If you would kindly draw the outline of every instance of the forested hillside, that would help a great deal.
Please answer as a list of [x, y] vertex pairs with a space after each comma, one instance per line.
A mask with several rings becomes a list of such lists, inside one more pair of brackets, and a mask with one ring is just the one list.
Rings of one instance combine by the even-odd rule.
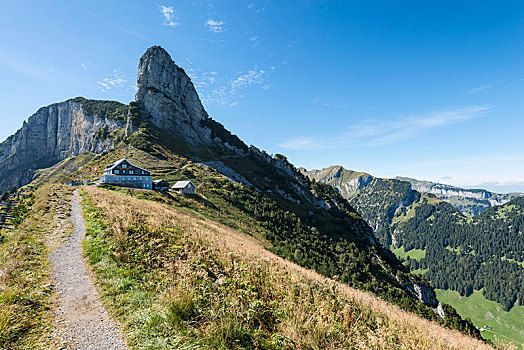
[[[437, 288], [457, 290], [461, 295], [469, 295], [475, 290], [480, 290], [490, 300], [499, 302], [505, 310], [524, 303], [524, 240], [522, 225], [524, 214], [522, 206], [524, 199], [519, 197], [502, 206], [491, 208], [477, 216], [466, 216], [450, 204], [430, 194], [426, 194], [413, 190], [409, 182], [393, 179], [374, 178], [355, 188], [356, 178], [348, 179], [345, 173], [356, 174], [339, 167], [332, 167], [321, 171], [302, 172], [316, 180], [330, 184], [343, 194], [373, 228], [382, 245], [393, 248], [411, 269], [423, 273]], [[354, 188], [348, 193], [348, 188]]]
[[465, 217], [449, 204], [441, 202], [436, 205], [422, 204], [415, 208], [415, 215], [410, 219], [393, 225], [392, 232], [399, 246], [404, 246], [406, 251], [413, 249], [424, 249], [427, 255], [419, 261], [407, 258], [408, 264], [414, 269], [425, 269], [426, 275], [437, 288], [457, 290], [461, 295], [469, 295], [475, 290], [483, 290], [483, 294], [489, 299], [499, 302], [507, 311], [516, 303], [524, 306], [524, 198], [517, 198], [502, 206], [492, 208], [475, 217]]

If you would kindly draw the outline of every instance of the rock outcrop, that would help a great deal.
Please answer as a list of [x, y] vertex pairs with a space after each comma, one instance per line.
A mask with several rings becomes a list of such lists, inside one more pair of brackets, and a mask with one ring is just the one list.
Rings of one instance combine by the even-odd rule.
[[[21, 129], [0, 144], [0, 193], [13, 186], [18, 187], [31, 182], [36, 169], [48, 167], [70, 156], [74, 156], [87, 152], [101, 153], [115, 147], [115, 138], [107, 137], [113, 130], [126, 128], [126, 121], [119, 109], [127, 110], [125, 105], [112, 101], [98, 101], [76, 98], [41, 108], [24, 123]], [[146, 117], [155, 126], [200, 152], [210, 148], [240, 154], [247, 151], [247, 146], [218, 123], [211, 119], [206, 112], [190, 79], [183, 69], [177, 66], [166, 51], [160, 47], [155, 46], [148, 49], [141, 58], [138, 66], [136, 102]], [[131, 132], [136, 128], [131, 124]], [[114, 118], [117, 111], [119, 118]]]
[[125, 127], [120, 120], [101, 117], [95, 114], [87, 114], [83, 107], [83, 99], [73, 99], [54, 104], [41, 108], [27, 120], [19, 130], [0, 144], [0, 193], [13, 186], [19, 187], [30, 182], [33, 178], [34, 170], [50, 166], [68, 157], [88, 152], [100, 153], [113, 147], [114, 142], [113, 138], [97, 138], [93, 136], [102, 128], [108, 132]]
[[[435, 292], [433, 288], [428, 285], [424, 283], [407, 283], [402, 285], [404, 289], [408, 291], [421, 302], [426, 305], [434, 308], [438, 307], [439, 303]], [[441, 317], [444, 317], [442, 312]]]
[[352, 197], [356, 192], [370, 184], [374, 178], [374, 177], [369, 174], [346, 169], [341, 166], [338, 165], [319, 170], [314, 169], [309, 171], [303, 168], [299, 169], [302, 173], [311, 179], [315, 179], [317, 181], [333, 185], [340, 193], [343, 196], [347, 198]]
[[173, 137], [177, 137], [195, 150], [201, 152], [202, 148], [211, 147], [228, 150], [237, 153], [241, 153], [247, 149], [246, 145], [228, 132], [224, 133], [224, 128], [209, 117], [202, 104], [195, 88], [190, 78], [183, 69], [176, 65], [168, 53], [162, 48], [158, 46], [153, 46], [146, 51], [141, 58], [138, 66], [136, 100], [150, 117], [152, 124], [168, 133]]
[[211, 143], [210, 132], [202, 132], [201, 122], [209, 118], [190, 79], [183, 69], [177, 66], [166, 51], [157, 45], [148, 49], [141, 57], [138, 68], [136, 101], [141, 103], [145, 110], [151, 117], [151, 122], [156, 126], [184, 137], [189, 144]]

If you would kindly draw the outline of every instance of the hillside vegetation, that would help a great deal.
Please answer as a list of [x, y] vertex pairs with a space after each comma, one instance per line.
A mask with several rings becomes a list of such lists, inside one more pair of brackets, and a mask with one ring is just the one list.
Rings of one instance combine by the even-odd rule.
[[[124, 326], [134, 348], [207, 348], [211, 349], [242, 348], [277, 349], [418, 348], [466, 348], [473, 349], [488, 348], [483, 343], [407, 313], [368, 294], [356, 290], [293, 264], [271, 253], [255, 238], [239, 230], [177, 205], [177, 200], [148, 191], [134, 190], [131, 194], [136, 198], [117, 192], [87, 187], [83, 190], [85, 214], [88, 224], [88, 237], [85, 243], [85, 253], [96, 274], [104, 299]], [[202, 205], [196, 198], [175, 196], [197, 208]]]
[[524, 269], [520, 263], [524, 262], [524, 198], [517, 198], [502, 206], [492, 208], [473, 218], [463, 217], [457, 210], [447, 203], [440, 203], [436, 205], [423, 204], [417, 207], [414, 217], [395, 226], [393, 231], [399, 245], [404, 245], [406, 249], [426, 249], [426, 256], [418, 261], [409, 258], [408, 262], [413, 269], [427, 269], [426, 275], [437, 288], [457, 290], [461, 295], [469, 296], [475, 290], [482, 290], [484, 296], [488, 299], [496, 301], [507, 311], [515, 305], [524, 305]]
[[[356, 212], [331, 187], [315, 183], [301, 183], [276, 167], [269, 167], [267, 162], [262, 163], [255, 157], [221, 157], [222, 161], [238, 171], [237, 175], [258, 185], [245, 185], [233, 182], [211, 168], [191, 161], [156, 143], [148, 143], [148, 153], [136, 148], [128, 153], [128, 159], [133, 163], [152, 170], [154, 177], [161, 177], [171, 182], [190, 179], [197, 184], [199, 193], [196, 201], [189, 202], [183, 198], [174, 199], [177, 204], [195, 210], [237, 229], [247, 232], [257, 238], [271, 251], [284, 258], [350, 285], [373, 293], [407, 310], [466, 333], [480, 336], [471, 323], [462, 319], [451, 306], [442, 305], [446, 315], [443, 320], [432, 308], [421, 303], [409, 289], [418, 283], [423, 288], [429, 288], [421, 276], [409, 274], [409, 270], [399, 262], [391, 252], [370, 244], [373, 237], [369, 228]], [[125, 154], [123, 148], [95, 157], [86, 167], [96, 166], [101, 169]], [[318, 199], [308, 203], [305, 190], [301, 190], [303, 202], [299, 204], [288, 199], [275, 190], [285, 193], [298, 193], [292, 188], [307, 189], [318, 198], [323, 199], [325, 208], [316, 206]]]
[[19, 218], [17, 227], [12, 230], [0, 230], [0, 349], [59, 349], [58, 342], [53, 333], [53, 327], [54, 314], [51, 310], [54, 300], [50, 274], [50, 268], [47, 255], [56, 245], [61, 235], [67, 234], [69, 228], [68, 223], [64, 221], [66, 212], [69, 207], [69, 197], [71, 189], [61, 186], [44, 186], [21, 200], [15, 214]]
[[[409, 183], [396, 179], [385, 179], [375, 178], [365, 186], [353, 192], [347, 199], [374, 229], [377, 236], [382, 244], [390, 247], [405, 264], [409, 266], [411, 271], [424, 274], [434, 286], [441, 289], [457, 291], [461, 296], [468, 297], [475, 291], [480, 291], [487, 299], [498, 302], [501, 310], [493, 316], [501, 320], [500, 324], [511, 324], [515, 329], [515, 334], [524, 334], [524, 324], [520, 318], [508, 318], [508, 310], [524, 304], [524, 226], [524, 197], [516, 198], [501, 206], [491, 208], [476, 216], [466, 216], [450, 204], [431, 195], [412, 190]], [[338, 189], [345, 188], [339, 177], [324, 177], [317, 180], [328, 182]], [[445, 302], [450, 302], [464, 311], [464, 302], [455, 304], [457, 298], [445, 298]], [[520, 337], [513, 337], [512, 340], [519, 342]], [[462, 317], [469, 317], [466, 312], [462, 312]], [[508, 336], [512, 337], [511, 331]]]

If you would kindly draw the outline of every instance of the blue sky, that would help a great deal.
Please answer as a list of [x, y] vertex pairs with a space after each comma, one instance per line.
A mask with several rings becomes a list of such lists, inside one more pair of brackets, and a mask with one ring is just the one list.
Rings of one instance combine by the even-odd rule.
[[464, 186], [479, 185], [497, 191], [524, 191], [524, 21], [524, 2], [516, 1], [257, 1], [26, 1], [20, 2], [0, 0], [0, 73], [1, 77], [0, 138], [4, 139], [18, 129], [24, 120], [42, 106], [77, 96], [128, 102], [134, 99], [137, 65], [141, 55], [149, 46], [161, 44], [192, 78], [209, 114], [245, 141], [271, 153], [283, 153], [296, 165], [312, 169], [336, 164], [384, 177], [400, 175]]

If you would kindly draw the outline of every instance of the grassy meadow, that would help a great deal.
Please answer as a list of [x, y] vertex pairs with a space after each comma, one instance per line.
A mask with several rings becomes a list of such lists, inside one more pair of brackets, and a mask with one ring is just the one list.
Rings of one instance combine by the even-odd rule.
[[462, 317], [469, 317], [477, 327], [491, 326], [492, 328], [482, 333], [482, 337], [496, 341], [510, 341], [514, 343], [518, 349], [523, 349], [524, 339], [524, 306], [515, 306], [508, 312], [504, 311], [501, 305], [493, 301], [488, 300], [478, 291], [467, 297], [461, 297], [458, 292], [452, 291], [437, 290], [437, 295], [440, 300], [455, 307]]
[[407, 251], [405, 251], [404, 246], [399, 247], [401, 248], [396, 248], [390, 247], [391, 251], [400, 259], [405, 260], [408, 256], [412, 259], [419, 260], [425, 257], [426, 251], [422, 249], [414, 249]]
[[[270, 252], [255, 238], [229, 225], [225, 225], [200, 214], [197, 210], [177, 207], [164, 197], [156, 198], [164, 203], [139, 198], [143, 191], [133, 191], [128, 195], [108, 190], [87, 187], [83, 189], [84, 214], [88, 224], [87, 238], [84, 243], [84, 252], [95, 274], [103, 300], [114, 315], [121, 323], [133, 349], [197, 348], [210, 349], [336, 349], [359, 348], [410, 349], [416, 348], [439, 349], [479, 349], [490, 347], [478, 341], [413, 315], [368, 294], [328, 279], [280, 258]], [[192, 207], [197, 209], [200, 204], [195, 203]], [[194, 201], [189, 196], [184, 201]]]

